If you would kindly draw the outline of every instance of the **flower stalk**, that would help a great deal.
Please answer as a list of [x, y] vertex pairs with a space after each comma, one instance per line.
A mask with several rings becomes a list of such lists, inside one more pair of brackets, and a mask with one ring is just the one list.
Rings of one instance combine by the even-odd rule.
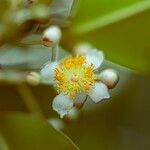
[[10, 150], [9, 146], [8, 146], [7, 142], [4, 137], [1, 131], [0, 132], [0, 150]]
[[59, 47], [58, 44], [53, 47], [52, 48], [51, 61], [52, 62], [53, 62], [57, 61], [58, 57], [59, 53], [58, 55], [59, 51]]
[[35, 98], [33, 94], [30, 90], [26, 84], [22, 84], [18, 86], [17, 87], [18, 91], [20, 95], [24, 101], [29, 111], [30, 112], [34, 115], [38, 116], [39, 117], [43, 118], [43, 115], [38, 104], [36, 99]]

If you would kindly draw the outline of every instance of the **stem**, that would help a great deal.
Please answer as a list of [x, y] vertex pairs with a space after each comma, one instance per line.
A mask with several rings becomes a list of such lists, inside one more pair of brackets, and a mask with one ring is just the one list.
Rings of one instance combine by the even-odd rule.
[[10, 150], [10, 149], [6, 141], [1, 132], [0, 130], [0, 150]]
[[58, 48], [58, 43], [56, 46], [52, 47], [52, 51], [51, 60], [53, 62], [57, 60], [59, 47]]
[[[4, 71], [0, 71], [0, 84], [3, 83], [12, 84], [17, 85], [20, 86], [18, 85], [25, 83], [23, 84], [27, 83], [27, 74], [19, 72], [20, 71], [15, 71], [15, 72], [10, 70], [6, 70]], [[44, 82], [41, 80], [39, 84], [47, 85], [51, 85], [50, 84], [49, 82]], [[40, 77], [40, 74], [39, 75]]]
[[42, 118], [44, 118], [44, 117], [41, 111], [36, 99], [35, 98], [33, 94], [29, 88], [26, 84], [22, 84], [17, 86], [19, 94], [20, 94], [25, 103], [27, 107], [31, 113]]
[[66, 135], [61, 131], [59, 130], [58, 132], [63, 135], [67, 140], [68, 138], [68, 142], [69, 140], [73, 146], [74, 146], [76, 150], [80, 150], [74, 142]]

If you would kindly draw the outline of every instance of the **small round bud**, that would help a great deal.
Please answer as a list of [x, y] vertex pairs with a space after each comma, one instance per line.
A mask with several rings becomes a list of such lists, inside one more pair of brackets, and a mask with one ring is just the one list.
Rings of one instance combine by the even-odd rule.
[[63, 119], [67, 121], [72, 121], [77, 119], [78, 115], [78, 111], [74, 106], [64, 117]]
[[26, 79], [29, 84], [34, 85], [38, 85], [40, 82], [40, 75], [38, 73], [34, 72], [30, 72], [27, 76]]
[[48, 121], [51, 125], [52, 126], [56, 129], [59, 130], [63, 130], [63, 129], [65, 125], [63, 121], [57, 118], [52, 118], [48, 119]]
[[103, 70], [100, 74], [100, 81], [101, 81], [105, 84], [106, 84], [109, 89], [111, 89], [115, 87], [119, 80], [119, 77], [117, 73], [114, 69], [105, 69], [107, 70]]
[[82, 102], [78, 101], [74, 103], [74, 105], [77, 109], [81, 109], [83, 107], [84, 103], [85, 102]]
[[52, 47], [57, 45], [59, 43], [61, 36], [61, 31], [59, 27], [55, 26], [51, 26], [45, 30], [43, 35], [43, 39], [41, 40], [43, 40], [43, 44], [46, 46], [51, 46], [49, 47], [53, 46]]
[[85, 55], [88, 51], [92, 49], [92, 46], [90, 44], [86, 43], [79, 43], [81, 44], [77, 44], [74, 48], [73, 50], [76, 55]]
[[74, 102], [74, 107], [78, 109], [81, 109], [82, 108], [84, 104], [87, 99], [87, 94], [83, 92], [77, 94], [75, 99]]

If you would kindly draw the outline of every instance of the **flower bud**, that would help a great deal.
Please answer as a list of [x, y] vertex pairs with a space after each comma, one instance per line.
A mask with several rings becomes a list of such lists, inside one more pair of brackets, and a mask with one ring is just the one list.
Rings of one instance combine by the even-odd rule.
[[73, 50], [76, 55], [85, 55], [88, 51], [92, 49], [92, 46], [90, 44], [86, 43], [79, 43], [81, 44], [77, 44], [74, 48]]
[[43, 35], [43, 39], [41, 40], [43, 40], [43, 44], [46, 46], [50, 46], [51, 47], [55, 46], [59, 43], [61, 36], [61, 31], [59, 27], [55, 26], [51, 26], [45, 30]]
[[119, 77], [117, 73], [114, 69], [105, 69], [107, 70], [103, 70], [100, 74], [100, 81], [107, 85], [108, 88], [111, 89], [115, 87], [119, 80]]
[[38, 73], [34, 72], [30, 72], [26, 77], [27, 82], [32, 85], [38, 85], [40, 82], [40, 75]]
[[63, 130], [64, 126], [65, 126], [63, 121], [57, 118], [52, 118], [48, 119], [48, 121], [51, 125], [52, 126], [56, 129], [59, 130]]
[[64, 117], [63, 119], [69, 122], [70, 121], [76, 120], [78, 116], [78, 112], [77, 108], [73, 107]]
[[74, 99], [74, 104], [75, 108], [79, 109], [82, 108], [82, 107], [87, 99], [87, 94], [86, 93], [82, 91], [81, 93], [79, 92], [76, 96], [75, 101]]

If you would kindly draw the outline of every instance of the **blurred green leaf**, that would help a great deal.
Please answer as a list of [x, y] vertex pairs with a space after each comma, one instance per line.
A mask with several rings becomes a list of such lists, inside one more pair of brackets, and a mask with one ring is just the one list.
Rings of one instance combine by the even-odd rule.
[[[114, 1], [108, 0], [93, 0], [95, 1], [87, 0], [82, 1], [78, 1], [76, 13], [72, 19], [72, 24], [68, 33], [64, 32], [66, 35], [63, 42], [64, 46], [71, 48], [75, 43], [84, 41], [89, 42], [98, 48], [103, 50], [106, 54], [106, 58], [112, 61], [136, 70], [144, 72], [150, 72], [150, 67], [148, 67], [150, 63], [149, 59], [150, 55], [149, 33], [150, 19], [149, 20], [150, 12], [150, 0], [121, 0], [123, 1], [115, 0]], [[68, 40], [71, 38], [73, 40]]]
[[[122, 84], [123, 80], [127, 77], [127, 71], [125, 70], [121, 72], [119, 71], [121, 78], [119, 83], [116, 88], [112, 90], [111, 97], [109, 100], [105, 100], [100, 102], [99, 104], [95, 104], [91, 101], [86, 101], [86, 102], [81, 112], [81, 114], [77, 121], [72, 122], [66, 126], [65, 133], [71, 137], [79, 147], [80, 149], [87, 150], [130, 150], [150, 150], [150, 116], [149, 118], [150, 110], [150, 93], [149, 91], [150, 77], [136, 74], [134, 73], [130, 74], [130, 78], [128, 80], [127, 84]], [[122, 86], [122, 93], [118, 93]]]
[[54, 0], [38, 0], [38, 3], [43, 4], [52, 4], [50, 3]]
[[34, 150], [32, 149], [39, 150], [55, 149], [64, 150], [73, 150], [77, 149], [70, 139], [60, 132], [60, 133], [54, 129], [46, 122], [45, 121], [29, 115], [21, 113], [16, 113], [14, 114], [9, 114], [1, 115], [0, 120], [0, 128], [3, 136], [10, 149], [19, 150]]
[[100, 0], [93, 0], [95, 1], [87, 0], [80, 0], [82, 1], [78, 1], [77, 13], [75, 16], [73, 26], [73, 30], [74, 30], [80, 34], [86, 33], [110, 24], [117, 21], [121, 20], [125, 18], [133, 15], [148, 9], [150, 8], [150, 1], [148, 0], [121, 0], [123, 1], [115, 0], [114, 1], [108, 0], [104, 0], [106, 1]]
[[[7, 10], [6, 9], [9, 5], [8, 1], [6, 0], [1, 0], [0, 11], [1, 14], [5, 14], [3, 13]], [[3, 16], [4, 15], [0, 15], [0, 20]]]

